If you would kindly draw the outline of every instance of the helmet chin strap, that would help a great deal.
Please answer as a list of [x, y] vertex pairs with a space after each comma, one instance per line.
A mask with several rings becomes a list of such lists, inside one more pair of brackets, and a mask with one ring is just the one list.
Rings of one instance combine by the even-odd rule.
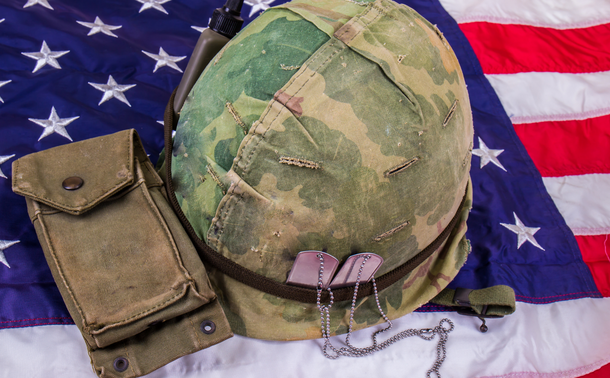
[[[330, 342], [330, 311], [334, 302], [334, 296], [330, 287], [325, 288], [323, 283], [324, 263], [324, 253], [318, 253], [319, 265], [319, 270], [317, 292], [317, 307], [320, 312], [321, 331], [324, 342], [322, 350], [323, 355], [330, 359], [335, 359], [340, 356], [355, 357], [363, 357], [384, 349], [398, 341], [408, 337], [417, 336], [425, 340], [433, 340], [438, 333], [439, 337], [436, 360], [431, 369], [427, 371], [426, 377], [431, 378], [433, 372], [437, 378], [441, 377], [439, 370], [446, 357], [446, 344], [449, 334], [454, 328], [453, 322], [446, 318], [442, 319], [437, 327], [420, 329], [408, 329], [400, 332], [380, 343], [376, 340], [379, 334], [389, 330], [393, 327], [391, 320], [385, 314], [380, 305], [377, 288], [374, 277], [370, 278], [374, 289], [374, 296], [378, 310], [387, 324], [385, 328], [375, 331], [372, 336], [372, 345], [362, 348], [355, 347], [351, 343], [353, 320], [358, 290], [365, 265], [374, 254], [364, 254], [359, 269], [351, 304], [348, 331], [345, 341], [346, 346], [337, 348]], [[324, 289], [328, 290], [331, 301], [327, 304], [321, 304], [321, 296]]]

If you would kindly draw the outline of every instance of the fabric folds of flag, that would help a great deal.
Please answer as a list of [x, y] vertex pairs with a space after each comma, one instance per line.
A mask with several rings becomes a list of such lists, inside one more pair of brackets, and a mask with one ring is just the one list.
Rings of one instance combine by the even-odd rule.
[[[503, 14], [469, 12], [469, 8], [443, 2], [459, 23], [461, 29], [469, 40], [487, 77], [498, 94], [514, 126], [516, 132], [543, 178], [546, 188], [575, 236], [585, 261], [590, 268], [598, 288], [604, 296], [610, 296], [610, 263], [607, 250], [610, 231], [610, 201], [606, 198], [610, 185], [610, 159], [607, 151], [610, 144], [610, 107], [608, 101], [610, 90], [610, 44], [603, 41], [610, 38], [610, 4], [600, 0], [586, 7], [575, 1], [569, 12], [564, 9], [546, 9], [535, 18], [530, 15], [527, 3], [516, 1], [501, 5], [506, 8]], [[591, 15], [591, 9], [595, 9], [597, 14]]]
[[[475, 198], [468, 234], [474, 250], [453, 286], [476, 288], [505, 283], [515, 289], [518, 301], [516, 313], [502, 320], [488, 320], [489, 333], [479, 333], [477, 321], [429, 305], [395, 322], [395, 329], [430, 327], [446, 316], [457, 324], [448, 341], [448, 356], [440, 372], [447, 377], [607, 377], [610, 373], [610, 261], [610, 154], [610, 3], [604, 0], [565, 0], [557, 3], [540, 0], [400, 0], [438, 26], [457, 53], [467, 81], [475, 124], [472, 167]], [[165, 105], [212, 10], [225, 2], [188, 0], [7, 0], [0, 3], [0, 275], [0, 376], [32, 376], [93, 377], [84, 346], [56, 288], [25, 209], [25, 201], [11, 192], [11, 162], [29, 153], [134, 127], [154, 162], [163, 146], [161, 119]], [[183, 358], [155, 372], [150, 376], [179, 378], [348, 375], [356, 377], [386, 377], [424, 376], [434, 359], [435, 345], [421, 341], [403, 341], [368, 358], [330, 361], [321, 356], [319, 340], [278, 343], [236, 337], [214, 347]], [[283, 0], [246, 0], [242, 14], [247, 22]], [[358, 332], [351, 341], [362, 346], [369, 344], [371, 329]]]
[[[607, 100], [610, 93], [610, 44], [610, 3], [603, 1], [565, 1], [555, 7], [542, 2], [518, 1], [464, 1], [442, 0], [443, 5], [456, 20], [476, 53], [484, 73], [498, 94], [516, 132], [543, 179], [546, 188], [576, 239], [583, 259], [589, 268], [598, 290], [605, 297], [610, 297], [610, 256], [608, 252], [608, 239], [610, 232], [610, 202], [607, 195], [610, 189], [610, 161], [608, 151], [610, 140], [610, 107]], [[605, 368], [591, 376], [606, 376], [609, 369]]]

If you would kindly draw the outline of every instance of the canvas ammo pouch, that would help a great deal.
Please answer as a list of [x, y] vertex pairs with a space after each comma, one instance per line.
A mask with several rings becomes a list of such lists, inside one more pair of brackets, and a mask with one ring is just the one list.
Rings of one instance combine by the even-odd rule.
[[162, 181], [149, 161], [135, 130], [127, 130], [118, 133], [69, 144], [26, 156], [16, 161], [13, 166], [13, 191], [26, 197], [28, 210], [53, 275], [72, 318], [84, 337], [94, 369], [100, 377], [133, 377], [146, 374], [181, 356], [206, 348], [232, 336], [230, 327], [211, 287], [204, 267], [195, 249], [167, 202]]

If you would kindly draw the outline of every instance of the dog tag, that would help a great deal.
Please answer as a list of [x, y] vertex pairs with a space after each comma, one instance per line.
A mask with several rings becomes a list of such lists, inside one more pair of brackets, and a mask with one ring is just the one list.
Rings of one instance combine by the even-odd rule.
[[302, 251], [297, 254], [295, 261], [287, 279], [287, 283], [298, 286], [318, 288], [319, 274], [321, 266], [321, 261], [319, 255], [321, 255], [324, 263], [322, 279], [322, 288], [327, 288], [340, 262], [333, 256], [327, 253], [319, 251]]
[[368, 256], [368, 258], [364, 264], [360, 278], [360, 283], [369, 282], [376, 272], [383, 263], [383, 258], [378, 255], [371, 253], [360, 253], [349, 257], [330, 284], [330, 288], [333, 289], [355, 285], [358, 280], [358, 275], [360, 268], [365, 260], [366, 256]]

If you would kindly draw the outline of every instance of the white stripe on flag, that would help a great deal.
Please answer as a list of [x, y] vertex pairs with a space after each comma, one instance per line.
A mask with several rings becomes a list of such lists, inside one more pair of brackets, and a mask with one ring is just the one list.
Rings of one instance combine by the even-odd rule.
[[598, 25], [610, 22], [610, 2], [606, 0], [565, 0], [552, 2], [527, 0], [440, 0], [441, 4], [458, 23], [462, 23], [482, 21], [503, 24], [519, 24], [560, 29], [579, 28]]
[[[486, 320], [490, 330], [484, 334], [478, 330], [480, 322], [477, 318], [462, 316], [452, 313], [413, 313], [395, 321], [390, 335], [405, 329], [434, 327], [442, 318], [449, 317], [456, 325], [447, 342], [447, 357], [439, 372], [445, 377], [565, 378], [584, 375], [610, 362], [607, 354], [610, 326], [605, 316], [610, 312], [610, 299], [586, 299], [558, 302], [542, 306], [518, 302], [516, 313], [504, 318]], [[259, 340], [236, 336], [231, 339], [173, 362], [150, 374], [147, 378], [176, 377], [186, 378], [277, 377], [311, 378], [334, 376], [362, 378], [385, 377], [425, 377], [435, 358], [437, 338], [432, 342], [414, 338], [404, 339], [379, 352], [365, 358], [353, 358], [341, 357], [336, 360], [328, 360], [320, 353], [321, 340], [281, 342]], [[47, 326], [0, 330], [0, 355], [2, 359], [2, 377], [29, 377], [38, 376], [72, 378], [96, 378], [90, 367], [84, 344], [76, 326]], [[354, 345], [363, 347], [370, 344], [373, 327], [355, 333], [352, 341]], [[340, 347], [339, 338], [334, 337], [333, 344]], [[574, 327], [575, 318], [581, 326]]]
[[608, 97], [610, 90], [610, 71], [596, 73], [574, 74], [547, 72], [532, 72], [512, 74], [486, 75], [486, 76], [500, 98], [506, 112], [514, 124], [550, 121], [578, 120], [610, 114], [610, 103]]
[[608, 198], [610, 191], [610, 174], [588, 174], [586, 175], [555, 177], [543, 177], [544, 184], [566, 222], [576, 235], [610, 234], [610, 202]]

